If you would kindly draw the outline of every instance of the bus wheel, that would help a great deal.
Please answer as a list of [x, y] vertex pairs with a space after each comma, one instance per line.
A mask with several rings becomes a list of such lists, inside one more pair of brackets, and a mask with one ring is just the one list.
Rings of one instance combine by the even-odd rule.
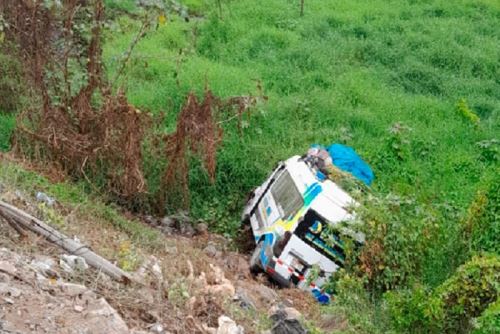
[[262, 250], [263, 246], [263, 241], [260, 241], [255, 248], [253, 253], [250, 259], [250, 272], [255, 275], [259, 274], [263, 271], [260, 259], [260, 254]]

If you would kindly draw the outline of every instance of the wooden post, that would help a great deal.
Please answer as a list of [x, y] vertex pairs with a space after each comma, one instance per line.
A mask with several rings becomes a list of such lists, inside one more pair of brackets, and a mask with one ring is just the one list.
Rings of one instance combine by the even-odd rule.
[[5, 202], [0, 201], [0, 215], [6, 219], [15, 221], [17, 225], [44, 237], [49, 241], [57, 245], [69, 253], [84, 258], [89, 265], [101, 271], [116, 280], [125, 283], [130, 283], [133, 279], [130, 275], [92, 251], [86, 246], [63, 234], [38, 219], [19, 209]]

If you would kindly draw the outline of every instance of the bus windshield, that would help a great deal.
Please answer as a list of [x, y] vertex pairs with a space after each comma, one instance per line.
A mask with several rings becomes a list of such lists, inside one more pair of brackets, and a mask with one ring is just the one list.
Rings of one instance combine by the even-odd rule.
[[287, 219], [296, 213], [303, 205], [303, 199], [296, 186], [293, 180], [288, 171], [284, 170], [279, 176], [271, 188], [271, 192], [274, 199], [279, 209], [282, 218]]

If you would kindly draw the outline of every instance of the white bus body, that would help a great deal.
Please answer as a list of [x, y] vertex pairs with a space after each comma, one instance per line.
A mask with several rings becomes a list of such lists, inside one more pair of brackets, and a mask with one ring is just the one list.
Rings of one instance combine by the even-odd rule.
[[[321, 234], [328, 225], [332, 227], [342, 222], [349, 222], [355, 218], [352, 209], [357, 204], [350, 195], [299, 156], [295, 156], [279, 164], [262, 186], [255, 189], [245, 207], [242, 218], [245, 223], [250, 223], [257, 246], [251, 260], [251, 268], [254, 272], [259, 268], [267, 273], [280, 284], [286, 286], [295, 286], [307, 290], [311, 290], [320, 302], [327, 303], [331, 296], [320, 289], [330, 275], [343, 265], [344, 256], [341, 238], [334, 238], [334, 243], [327, 243], [321, 238]], [[344, 234], [348, 234], [359, 243], [364, 242], [364, 236], [349, 229], [344, 229]], [[319, 275], [312, 280], [313, 268], [319, 269]]]

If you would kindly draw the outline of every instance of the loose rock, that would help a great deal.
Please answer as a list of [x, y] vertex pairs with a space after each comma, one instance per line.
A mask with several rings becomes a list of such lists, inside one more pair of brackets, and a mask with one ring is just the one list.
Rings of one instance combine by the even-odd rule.
[[163, 227], [167, 227], [174, 228], [175, 226], [175, 222], [171, 217], [167, 216], [164, 216], [160, 221], [160, 225]]
[[55, 262], [52, 258], [48, 257], [44, 257], [40, 256], [40, 257], [36, 258], [31, 261], [31, 266], [37, 270], [37, 273], [47, 278], [55, 278], [60, 276], [54, 268], [56, 263]]
[[152, 226], [156, 226], [160, 224], [160, 222], [154, 217], [150, 215], [146, 215], [145, 217], [144, 215], [144, 219], [146, 223]]
[[157, 323], [155, 324], [154, 324], [149, 328], [152, 333], [159, 334], [163, 334], [164, 332], [164, 328], [162, 324]]
[[11, 297], [17, 298], [17, 297], [21, 296], [22, 292], [18, 289], [14, 287], [10, 286], [10, 284], [6, 283], [0, 283], [0, 295], [5, 295]]
[[271, 334], [306, 334], [307, 332], [298, 319], [302, 316], [295, 308], [289, 307], [273, 306], [268, 312], [272, 315], [269, 317], [273, 320], [274, 324], [271, 330]]
[[17, 271], [17, 270], [15, 267], [15, 266], [8, 262], [4, 261], [0, 261], [0, 272], [2, 272], [6, 273], [10, 275], [15, 275]]
[[210, 257], [211, 257], [215, 258], [220, 256], [220, 251], [218, 251], [216, 247], [211, 243], [209, 243], [202, 251]]
[[37, 201], [45, 203], [46, 205], [50, 207], [54, 205], [55, 203], [55, 199], [42, 192], [38, 192], [37, 191], [36, 196]]
[[66, 283], [59, 283], [58, 285], [62, 293], [71, 297], [75, 297], [83, 294], [87, 292], [90, 292], [85, 286], [77, 284], [72, 283], [68, 283], [64, 282]]
[[206, 235], [208, 232], [208, 225], [205, 223], [198, 223], [195, 228], [197, 233], [197, 234], [202, 235]]
[[216, 333], [219, 334], [244, 334], [244, 328], [240, 326], [235, 323], [232, 319], [228, 317], [223, 315], [218, 318], [218, 324], [219, 326]]
[[75, 305], [74, 308], [75, 312], [81, 313], [82, 311], [83, 313], [84, 307], [79, 305]]
[[150, 256], [139, 268], [136, 272], [135, 275], [141, 278], [142, 278], [146, 277], [149, 273], [153, 275], [155, 279], [159, 280], [163, 280], [163, 275], [160, 263], [158, 259], [154, 256]]
[[236, 288], [235, 301], [239, 302], [240, 307], [244, 309], [256, 309], [254, 302], [250, 296], [248, 296], [247, 292], [243, 289], [240, 287]]
[[190, 237], [194, 236], [196, 232], [192, 225], [189, 223], [181, 223], [179, 229], [180, 234]]
[[67, 272], [71, 273], [76, 270], [78, 270], [83, 271], [88, 269], [89, 267], [84, 258], [74, 255], [68, 255], [64, 254], [62, 255], [61, 255], [59, 264], [63, 270], [67, 271]]

